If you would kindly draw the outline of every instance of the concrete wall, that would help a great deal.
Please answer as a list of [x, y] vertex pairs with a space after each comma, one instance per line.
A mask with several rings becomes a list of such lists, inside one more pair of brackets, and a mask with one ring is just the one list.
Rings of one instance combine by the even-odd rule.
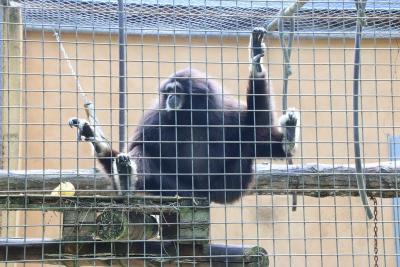
[[[371, 265], [373, 249], [373, 222], [367, 222], [359, 199], [347, 197], [329, 197], [321, 199], [299, 196], [298, 211], [291, 212], [291, 196], [249, 196], [230, 206], [212, 205], [212, 243], [258, 244], [268, 250], [273, 266], [364, 266]], [[289, 105], [297, 108], [301, 114], [301, 142], [295, 163], [315, 162], [322, 163], [353, 163], [352, 124], [352, 94], [353, 40], [325, 40], [295, 40], [292, 56], [292, 66], [293, 74], [289, 83]], [[24, 144], [23, 166], [28, 169], [50, 169], [90, 168], [97, 165], [89, 145], [76, 142], [76, 132], [67, 126], [68, 118], [75, 116], [84, 117], [82, 97], [77, 93], [77, 84], [60, 52], [59, 46], [51, 33], [28, 32], [25, 40], [26, 126]], [[132, 132], [143, 113], [157, 97], [157, 89], [159, 82], [176, 70], [189, 66], [199, 69], [218, 80], [222, 85], [225, 93], [241, 100], [245, 99], [244, 90], [248, 72], [247, 38], [223, 37], [213, 38], [157, 36], [129, 36], [127, 52], [128, 132]], [[367, 40], [363, 42], [362, 61], [362, 125], [363, 154], [366, 162], [388, 161], [387, 136], [399, 134], [399, 82], [400, 60], [397, 41], [379, 40]], [[83, 34], [61, 34], [62, 41], [78, 75], [83, 88], [95, 105], [104, 131], [114, 142], [118, 140], [118, 49], [116, 36], [93, 34], [89, 35]], [[379, 257], [380, 265], [395, 266], [395, 252], [391, 200], [379, 200], [379, 237], [379, 252], [386, 255]], [[27, 225], [26, 231], [20, 231], [20, 235], [56, 237], [61, 222], [57, 215], [30, 213], [20, 219]], [[282, 56], [277, 40], [268, 40], [266, 61], [270, 77], [275, 87], [276, 99], [276, 109], [280, 111], [282, 75]], [[41, 224], [54, 225], [45, 227]]]

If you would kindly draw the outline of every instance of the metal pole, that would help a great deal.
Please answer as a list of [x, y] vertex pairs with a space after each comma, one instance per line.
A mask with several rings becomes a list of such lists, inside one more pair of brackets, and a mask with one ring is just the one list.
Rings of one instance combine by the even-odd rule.
[[119, 149], [121, 152], [124, 148], [125, 138], [126, 112], [126, 43], [125, 24], [124, 9], [124, 5], [123, 0], [118, 0], [118, 9], [119, 31]]

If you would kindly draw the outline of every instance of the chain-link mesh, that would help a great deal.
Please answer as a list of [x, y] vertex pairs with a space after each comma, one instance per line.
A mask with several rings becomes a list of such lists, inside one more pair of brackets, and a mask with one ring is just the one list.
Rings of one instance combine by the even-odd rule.
[[[25, 0], [21, 1], [1, 1], [0, 92], [0, 222], [0, 265], [46, 265], [171, 266], [383, 266], [400, 265], [400, 235], [399, 164], [396, 160], [400, 158], [400, 1], [368, 0], [360, 50], [360, 62], [354, 62], [357, 11], [353, 0], [310, 0], [295, 13], [293, 36], [289, 19], [283, 21], [283, 31], [265, 35], [263, 65], [273, 91], [256, 95], [246, 88], [258, 81], [249, 71], [262, 69], [257, 57], [249, 59], [249, 39], [255, 27], [261, 27], [273, 22], [283, 8], [292, 5], [294, 1], [230, 0], [123, 0], [123, 16], [118, 15], [118, 0]], [[188, 67], [204, 72], [204, 84], [218, 88], [206, 96], [226, 106], [215, 109], [208, 103], [194, 112], [193, 106], [183, 108], [191, 112], [183, 126], [173, 114], [173, 120], [152, 121], [152, 136], [136, 130], [150, 123], [142, 117], [151, 112], [162, 112], [177, 106], [172, 96], [167, 109], [164, 91], [158, 92], [170, 75]], [[169, 190], [175, 194], [173, 186], [182, 176], [186, 176], [184, 196], [176, 194], [161, 197], [163, 189], [122, 191], [111, 183], [132, 174], [133, 183], [145, 165], [133, 165], [137, 169], [116, 164], [128, 159], [117, 152], [98, 153], [122, 143], [134, 148], [130, 138], [118, 140], [121, 127], [141, 145], [146, 142], [162, 148], [153, 158], [153, 164], [161, 168], [150, 173], [158, 178], [172, 178]], [[255, 124], [251, 118], [243, 124], [228, 125], [224, 119], [216, 122], [209, 118], [208, 112], [230, 113], [235, 118], [259, 112], [244, 109], [269, 94], [276, 104], [258, 111], [263, 114], [273, 109], [279, 115], [294, 107], [300, 133], [296, 151], [290, 160], [277, 160], [266, 153], [276, 143], [265, 130], [288, 121], [276, 119], [272, 126], [270, 113]], [[357, 191], [354, 145], [353, 68], [360, 63], [359, 125], [362, 171], [374, 217], [372, 221], [367, 219]], [[248, 175], [253, 178], [247, 189], [223, 187], [233, 178]], [[120, 124], [120, 79], [125, 79], [126, 123]], [[241, 196], [233, 203], [210, 203], [210, 196], [220, 200], [235, 189]], [[223, 177], [222, 189], [208, 188], [216, 175]], [[293, 37], [287, 59], [282, 56], [283, 41]], [[129, 155], [135, 164], [151, 156]], [[118, 32], [126, 33], [126, 45], [119, 44]], [[292, 211], [292, 196], [297, 192], [297, 211]], [[98, 159], [107, 162], [111, 175], [107, 175]], [[236, 170], [231, 162], [239, 159], [242, 163]], [[194, 122], [197, 112], [204, 112], [205, 116]], [[126, 74], [119, 72], [121, 64], [125, 64]], [[126, 50], [123, 59], [118, 58], [120, 50]], [[205, 177], [209, 180], [201, 184], [195, 181]], [[175, 94], [179, 86], [168, 86]], [[241, 152], [225, 153], [233, 147]], [[87, 119], [93, 128], [84, 123], [79, 119]], [[258, 45], [252, 53], [262, 53]], [[233, 126], [247, 128], [237, 132]], [[165, 138], [165, 127], [171, 130]]]
[[[128, 33], [140, 32], [157, 34], [164, 33], [187, 34], [222, 33], [227, 34], [244, 33], [259, 25], [267, 24], [276, 17], [280, 9], [291, 3], [290, 1], [281, 2], [255, 1], [205, 1], [195, 1], [142, 1], [125, 1], [126, 26]], [[33, 1], [23, 1], [24, 23], [29, 28], [48, 29], [56, 28], [73, 31], [101, 31], [106, 32], [118, 30], [118, 4], [114, 1], [56, 1]], [[296, 15], [296, 31], [312, 37], [330, 35], [340, 37], [352, 35], [355, 30], [355, 22], [356, 12], [353, 1], [348, 0], [343, 2], [317, 1], [309, 1]], [[389, 36], [396, 37], [400, 28], [400, 7], [397, 1], [371, 1], [367, 5], [368, 24], [365, 28], [365, 34], [374, 38]]]

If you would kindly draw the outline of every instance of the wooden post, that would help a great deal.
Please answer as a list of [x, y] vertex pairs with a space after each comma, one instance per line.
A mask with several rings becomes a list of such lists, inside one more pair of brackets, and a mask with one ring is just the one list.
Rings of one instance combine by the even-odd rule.
[[78, 207], [63, 211], [63, 226], [62, 237], [64, 242], [64, 252], [74, 255], [79, 254], [80, 249], [82, 245], [82, 242], [95, 240], [96, 224], [96, 211], [93, 209], [83, 209]]
[[[3, 121], [4, 105], [0, 110], [0, 170], [3, 169]], [[3, 105], [3, 98], [4, 88], [3, 78], [4, 74], [2, 75], [0, 75], [0, 104]], [[4, 57], [3, 48], [4, 46], [3, 41], [0, 45], [0, 53], [3, 57], [3, 58], [0, 62], [0, 70], [4, 73]], [[0, 9], [0, 20], [3, 24], [4, 22], [4, 12], [3, 3], [1, 3], [2, 5]], [[4, 32], [3, 27], [0, 27], [0, 36], [1, 40], [5, 40], [4, 39]], [[1, 235], [3, 222], [2, 221], [2, 212], [0, 212], [0, 237]]]
[[210, 223], [209, 204], [207, 200], [199, 198], [196, 204], [194, 201], [191, 205], [186, 200], [186, 205], [179, 206], [179, 212], [175, 213], [164, 213], [161, 219], [161, 235], [163, 239], [170, 240], [176, 240], [177, 242], [202, 243], [209, 243], [209, 227]]
[[[3, 119], [4, 107], [0, 108], [0, 169], [3, 169]], [[0, 56], [1, 54], [3, 58], [0, 62], [0, 70], [4, 73], [4, 49], [3, 51], [4, 43], [4, 32], [3, 27], [0, 27], [0, 36], [1, 40], [3, 40], [0, 46]], [[0, 94], [0, 103], [3, 104], [4, 83], [3, 84], [4, 79], [3, 79], [4, 74], [0, 75], [0, 89], [1, 87]], [[3, 24], [4, 22], [4, 12], [3, 3], [1, 3], [2, 5], [0, 9], [0, 20]]]
[[[2, 134], [3, 144], [2, 151], [5, 158], [3, 161], [3, 168], [10, 169], [17, 169], [21, 168], [22, 164], [21, 158], [22, 154], [22, 129], [23, 115], [22, 111], [23, 103], [22, 84], [23, 32], [21, 8], [18, 6], [11, 6], [8, 1], [2, 1], [3, 7], [3, 63], [3, 99], [2, 103], [3, 109]], [[2, 234], [10, 237], [17, 236], [18, 212], [9, 212], [6, 215], [7, 220], [2, 222], [2, 230], [7, 225], [7, 232]]]
[[7, 159], [4, 162], [4, 168], [11, 169], [17, 169], [21, 168], [21, 138], [22, 131], [21, 122], [23, 122], [22, 103], [23, 105], [22, 83], [23, 33], [21, 9], [18, 7], [4, 6], [3, 41], [3, 83], [4, 88], [3, 93], [3, 126], [2, 124], [4, 153]]

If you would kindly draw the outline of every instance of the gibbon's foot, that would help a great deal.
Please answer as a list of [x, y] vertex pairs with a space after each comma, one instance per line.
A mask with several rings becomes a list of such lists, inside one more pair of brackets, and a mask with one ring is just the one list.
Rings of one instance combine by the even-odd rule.
[[118, 154], [118, 155], [116, 159], [117, 166], [119, 166], [123, 168], [126, 167], [131, 166], [131, 161], [129, 155], [126, 153], [122, 153]]
[[93, 142], [95, 138], [95, 134], [94, 130], [90, 124], [85, 120], [77, 118], [73, 118], [69, 119], [68, 123], [71, 128], [75, 126], [78, 130], [77, 137], [78, 141], [86, 141]]
[[77, 137], [78, 141], [82, 141], [91, 142], [98, 156], [106, 156], [110, 154], [112, 150], [110, 145], [108, 141], [102, 134], [100, 129], [96, 130], [89, 122], [83, 119], [75, 118], [71, 118], [68, 122], [70, 127], [76, 127], [78, 130]]
[[261, 59], [264, 55], [265, 46], [263, 42], [265, 32], [266, 32], [264, 28], [260, 27], [258, 27], [253, 30], [251, 38], [251, 59], [254, 73], [255, 72], [262, 72], [261, 61]]
[[126, 153], [120, 153], [116, 158], [116, 166], [120, 182], [121, 188], [122, 193], [125, 194], [132, 188], [131, 185], [132, 165], [131, 160], [128, 154]]
[[297, 132], [298, 130], [299, 116], [297, 112], [293, 109], [288, 109], [287, 113], [281, 116], [280, 120], [280, 124], [282, 128], [283, 134], [283, 147], [284, 151], [288, 154], [293, 154], [294, 150], [295, 150], [297, 138], [298, 136]]

